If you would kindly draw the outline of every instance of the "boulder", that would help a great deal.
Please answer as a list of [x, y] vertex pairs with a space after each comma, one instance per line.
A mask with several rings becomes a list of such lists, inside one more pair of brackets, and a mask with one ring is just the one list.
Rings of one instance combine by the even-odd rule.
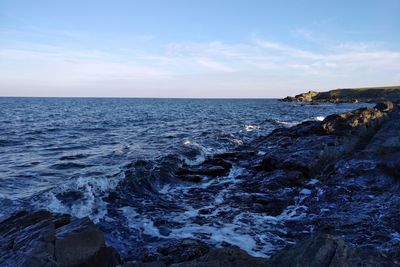
[[313, 100], [319, 93], [315, 91], [308, 91], [307, 93], [303, 93], [299, 94], [294, 97], [289, 96], [283, 99], [282, 101], [289, 102], [312, 102]]
[[115, 266], [121, 262], [118, 253], [105, 245], [103, 233], [87, 218], [81, 219], [74, 218], [63, 214], [54, 214], [44, 210], [41, 210], [33, 212], [21, 211], [0, 222], [0, 239], [1, 243], [0, 252], [0, 266], [97, 266], [102, 267]]
[[356, 110], [339, 114], [334, 114], [326, 117], [322, 123], [321, 128], [322, 126], [323, 131], [329, 134], [344, 135], [362, 135], [366, 134], [368, 130], [372, 129], [373, 130], [382, 124], [382, 122], [387, 120], [388, 118], [386, 113], [380, 110], [376, 109], [361, 108]]
[[129, 262], [125, 263], [120, 267], [165, 267], [168, 266], [163, 263], [164, 262], [157, 261], [153, 261], [155, 262]]
[[315, 267], [324, 266], [331, 267], [354, 266], [393, 266], [394, 264], [391, 260], [386, 258], [382, 255], [375, 251], [367, 249], [360, 249], [354, 248], [342, 241], [334, 238], [333, 236], [322, 234], [311, 238], [292, 246], [286, 248], [271, 258], [266, 266], [276, 266], [297, 267], [304, 266]]
[[227, 247], [225, 248], [216, 248], [211, 250], [203, 256], [193, 261], [189, 262], [185, 262], [171, 265], [171, 267], [239, 267], [248, 266], [257, 267], [266, 266], [267, 259], [263, 258], [253, 257], [244, 251], [238, 248], [234, 247]]
[[177, 240], [169, 242], [157, 248], [157, 251], [160, 255], [159, 261], [161, 261], [167, 264], [177, 263], [181, 262], [190, 261], [200, 257], [207, 253], [209, 250], [209, 246], [202, 242], [192, 239], [185, 239], [181, 240]]
[[83, 264], [99, 252], [105, 243], [104, 236], [102, 232], [87, 218], [74, 220], [70, 223], [63, 226], [57, 229], [55, 243], [55, 257], [60, 267], [75, 266]]
[[396, 153], [387, 154], [383, 156], [380, 158], [380, 162], [378, 163], [378, 167], [384, 171], [387, 174], [395, 178], [400, 179], [400, 151]]
[[394, 107], [394, 104], [390, 101], [386, 101], [384, 102], [378, 103], [374, 108], [380, 111], [385, 112], [391, 111]]
[[184, 166], [177, 171], [176, 174], [186, 180], [198, 182], [200, 179], [197, 178], [192, 180], [191, 176], [194, 177], [201, 175], [214, 177], [221, 176], [228, 174], [232, 166], [232, 164], [225, 160], [220, 158], [213, 158], [205, 161], [201, 164], [197, 166]]

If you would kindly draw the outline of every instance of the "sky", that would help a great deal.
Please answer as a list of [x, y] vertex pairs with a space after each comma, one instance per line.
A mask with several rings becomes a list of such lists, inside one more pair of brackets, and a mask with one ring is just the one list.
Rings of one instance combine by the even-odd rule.
[[282, 97], [306, 91], [368, 86], [400, 85], [400, 0], [355, 0], [349, 1], [283, 0], [279, 1], [261, 0], [113, 0], [106, 1], [74, 0], [63, 1], [45, 0], [28, 1], [16, 0], [0, 0], [0, 96], [68, 96], [123, 97], [266, 98]]

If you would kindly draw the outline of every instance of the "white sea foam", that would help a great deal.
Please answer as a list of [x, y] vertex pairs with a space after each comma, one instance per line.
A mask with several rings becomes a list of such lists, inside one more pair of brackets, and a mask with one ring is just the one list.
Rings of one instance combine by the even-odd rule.
[[311, 179], [307, 184], [308, 185], [314, 185], [318, 183], [319, 181], [320, 180], [313, 178], [315, 179]]
[[140, 215], [136, 212], [134, 208], [127, 206], [120, 208], [120, 209], [127, 220], [129, 227], [136, 229], [141, 233], [152, 236], [161, 237], [163, 236], [160, 233], [158, 228], [154, 226], [154, 222], [150, 219]]
[[326, 118], [323, 116], [318, 116], [311, 118], [316, 121], [322, 121]]
[[278, 120], [276, 121], [279, 125], [280, 124], [285, 127], [292, 127], [297, 125], [301, 123], [301, 121], [282, 121]]
[[262, 156], [263, 156], [267, 153], [264, 151], [259, 151], [258, 150], [257, 155]]
[[[163, 193], [173, 195], [180, 194], [192, 188], [206, 188], [217, 185], [223, 185], [223, 189], [216, 194], [214, 200], [207, 205], [194, 208], [190, 203], [182, 203], [186, 210], [183, 212], [174, 212], [163, 215], [163, 219], [173, 222], [184, 223], [181, 227], [169, 229], [171, 232], [166, 236], [160, 233], [159, 229], [154, 226], [153, 219], [151, 214], [138, 214], [133, 207], [124, 207], [120, 209], [127, 219], [129, 227], [136, 229], [141, 233], [147, 234], [159, 238], [188, 238], [201, 239], [206, 236], [202, 241], [218, 246], [227, 243], [237, 246], [254, 256], [265, 257], [271, 254], [276, 248], [276, 242], [282, 243], [283, 239], [278, 235], [285, 232], [280, 225], [285, 219], [294, 220], [299, 214], [295, 211], [291, 214], [284, 214], [280, 217], [269, 216], [261, 213], [244, 212], [240, 212], [239, 208], [232, 208], [229, 202], [224, 203], [226, 195], [231, 193], [236, 184], [239, 179], [235, 179], [238, 175], [242, 174], [245, 170], [239, 167], [234, 166], [229, 174], [224, 177], [215, 178], [199, 185], [195, 184], [187, 186], [169, 187], [163, 188]], [[220, 213], [225, 214], [236, 214], [234, 217], [224, 222], [218, 219]], [[209, 221], [208, 223], [198, 224], [195, 220], [200, 216]], [[210, 209], [210, 213], [206, 214], [201, 214], [199, 210]], [[301, 209], [294, 206], [293, 209]]]
[[190, 158], [182, 156], [182, 158], [185, 164], [189, 166], [194, 166], [199, 165], [205, 161], [206, 157], [204, 154], [198, 154], [200, 155], [196, 155], [194, 158]]
[[[69, 182], [60, 185], [48, 192], [44, 194], [43, 199], [40, 199], [37, 204], [40, 208], [44, 208], [54, 212], [67, 213], [79, 218], [88, 216], [96, 223], [107, 214], [107, 204], [103, 199], [107, 194], [108, 191], [114, 189], [118, 184], [121, 178], [119, 177], [108, 178], [104, 177], [97, 178], [87, 177], [80, 177]], [[76, 197], [74, 199], [63, 202], [59, 195], [67, 194], [76, 192]]]
[[188, 140], [184, 140], [182, 144], [186, 147], [196, 150], [198, 154], [192, 156], [182, 155], [181, 154], [182, 159], [186, 165], [191, 166], [199, 165], [200, 164], [204, 162], [208, 155], [209, 156], [214, 154], [219, 151], [217, 151], [211, 148], [207, 147], [204, 146], [192, 141]]
[[244, 128], [246, 132], [250, 132], [256, 130], [260, 128], [261, 127], [256, 125], [252, 125], [248, 124], [250, 125], [245, 125]]

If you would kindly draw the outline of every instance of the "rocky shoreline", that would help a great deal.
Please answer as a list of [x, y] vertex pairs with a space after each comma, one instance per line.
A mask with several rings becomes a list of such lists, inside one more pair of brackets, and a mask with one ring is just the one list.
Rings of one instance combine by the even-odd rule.
[[[47, 211], [19, 212], [0, 222], [0, 266], [219, 266], [400, 266], [400, 197], [398, 193], [400, 188], [400, 113], [398, 104], [387, 101], [370, 108], [362, 108], [349, 112], [328, 116], [322, 121], [308, 121], [293, 127], [276, 129], [269, 135], [258, 139], [231, 152], [217, 155], [196, 166], [182, 166], [175, 175], [185, 182], [200, 183], [204, 180], [226, 175], [234, 165], [247, 170], [247, 174], [237, 178], [235, 185], [242, 195], [230, 195], [230, 202], [244, 210], [250, 210], [264, 215], [279, 216], [289, 206], [296, 202], [304, 211], [304, 216], [299, 220], [285, 221], [286, 232], [280, 234], [293, 243], [268, 259], [251, 256], [239, 248], [231, 246], [216, 248], [195, 239], [171, 240], [159, 246], [153, 251], [146, 251], [138, 258], [121, 258], [118, 252], [106, 244], [103, 232], [87, 218], [79, 219], [63, 214], [53, 214]], [[318, 94], [310, 93], [292, 101], [313, 101]]]
[[317, 104], [318, 103], [376, 103], [391, 100], [389, 101], [398, 102], [400, 101], [400, 86], [391, 86], [389, 87], [372, 87], [366, 88], [344, 89], [337, 89], [324, 92], [308, 91], [308, 92], [299, 94], [293, 97], [289, 96], [285, 97], [282, 101], [287, 102], [304, 102]]

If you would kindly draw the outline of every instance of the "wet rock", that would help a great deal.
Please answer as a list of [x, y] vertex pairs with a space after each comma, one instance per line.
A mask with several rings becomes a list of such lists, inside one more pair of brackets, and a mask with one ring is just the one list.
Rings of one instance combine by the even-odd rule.
[[67, 215], [55, 214], [42, 210], [34, 212], [28, 212], [24, 211], [15, 213], [8, 218], [0, 222], [0, 239], [1, 243], [0, 252], [0, 266], [75, 266], [79, 265], [86, 266], [94, 266], [90, 263], [97, 262], [96, 266], [114, 266], [120, 263], [118, 253], [105, 245], [103, 233], [88, 219], [80, 219], [72, 218]]
[[318, 135], [312, 134], [301, 138], [293, 137], [284, 140], [284, 144], [282, 144], [282, 138], [276, 139], [273, 135], [268, 145], [273, 148], [267, 152], [257, 169], [257, 170], [272, 171], [276, 170], [299, 171], [306, 177], [310, 177], [319, 173], [325, 167], [327, 162], [329, 162], [333, 159], [351, 151], [355, 145], [357, 140], [353, 138], [338, 138], [332, 135]]
[[181, 172], [183, 173], [178, 174], [181, 180], [195, 183], [199, 183], [203, 180], [202, 179], [200, 175], [186, 174], [184, 174], [184, 171]]
[[400, 179], [400, 151], [396, 153], [386, 154], [385, 156], [381, 157], [378, 166], [381, 169], [387, 174], [398, 179]]
[[157, 260], [162, 262], [168, 265], [174, 263], [178, 263], [187, 261], [191, 261], [204, 255], [209, 251], [209, 246], [199, 241], [191, 239], [185, 239], [181, 240], [177, 240], [171, 241], [158, 247], [157, 251], [159, 255]]
[[171, 266], [176, 267], [236, 267], [251, 266], [255, 267], [262, 266], [266, 266], [267, 259], [263, 258], [259, 258], [251, 256], [247, 253], [239, 248], [231, 247], [225, 248], [219, 248], [213, 249], [203, 256], [193, 261], [189, 262], [185, 262], [171, 265]]
[[111, 267], [118, 266], [122, 262], [119, 255], [118, 251], [111, 247], [108, 247], [102, 246], [91, 258], [84, 263], [79, 265], [79, 267], [95, 267], [99, 266], [106, 267]]
[[218, 158], [225, 160], [235, 160], [233, 161], [241, 160], [245, 160], [250, 158], [256, 155], [257, 154], [255, 151], [251, 150], [242, 150], [244, 151], [240, 151], [226, 152], [218, 155]]
[[129, 262], [125, 263], [120, 267], [165, 267], [168, 266], [163, 263], [164, 262], [155, 261], [153, 262]]
[[375, 251], [366, 249], [360, 249], [354, 248], [342, 241], [336, 239], [329, 235], [318, 235], [295, 245], [285, 249], [271, 258], [266, 266], [286, 266], [290, 267], [305, 266], [327, 266], [331, 267], [348, 266], [394, 266], [394, 262]]
[[281, 214], [288, 206], [294, 204], [293, 196], [289, 197], [283, 191], [276, 194], [272, 193], [264, 194], [244, 194], [239, 193], [235, 195], [229, 197], [229, 202], [234, 203], [231, 205], [241, 207], [244, 209], [259, 213], [265, 213], [271, 216], [277, 216]]
[[77, 219], [68, 224], [57, 229], [55, 244], [55, 256], [57, 261], [60, 266], [76, 266], [84, 263], [93, 256], [100, 251], [100, 250], [104, 245], [104, 234], [87, 218], [82, 219]]
[[52, 265], [55, 261], [54, 252], [55, 226], [51, 222], [52, 216], [49, 212], [43, 211], [39, 211], [31, 214], [25, 211], [22, 211], [14, 214], [0, 223], [0, 232], [1, 242], [0, 255], [0, 266], [39, 266]]
[[276, 190], [283, 189], [289, 187], [299, 187], [305, 184], [305, 178], [302, 172], [298, 171], [276, 170], [272, 171], [266, 172], [263, 171], [258, 173], [253, 176], [246, 179], [239, 184], [247, 192], [262, 192], [267, 193], [272, 190]]
[[176, 172], [177, 175], [181, 177], [187, 177], [199, 175], [209, 176], [213, 177], [222, 176], [228, 174], [232, 166], [232, 164], [227, 161], [224, 160], [219, 158], [212, 158], [214, 159], [209, 159], [204, 162], [200, 165], [191, 167], [187, 166], [183, 167]]

